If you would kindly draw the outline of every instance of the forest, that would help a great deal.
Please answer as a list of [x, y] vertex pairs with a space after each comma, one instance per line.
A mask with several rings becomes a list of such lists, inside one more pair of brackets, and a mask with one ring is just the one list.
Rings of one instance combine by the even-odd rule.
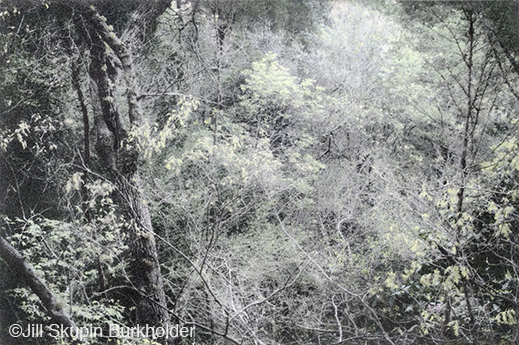
[[0, 0], [0, 344], [11, 345], [153, 345], [232, 345], [519, 344], [519, 1], [293, 0]]

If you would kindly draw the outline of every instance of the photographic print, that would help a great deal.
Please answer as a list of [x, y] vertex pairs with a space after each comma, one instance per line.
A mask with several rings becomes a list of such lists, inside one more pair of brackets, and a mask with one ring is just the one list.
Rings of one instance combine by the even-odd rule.
[[519, 134], [519, 1], [289, 0], [0, 0], [0, 345], [486, 345], [519, 344]]

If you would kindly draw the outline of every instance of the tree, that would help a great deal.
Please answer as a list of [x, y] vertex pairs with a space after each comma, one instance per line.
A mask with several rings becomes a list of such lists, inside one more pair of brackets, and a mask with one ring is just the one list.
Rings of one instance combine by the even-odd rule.
[[[0, 70], [5, 77], [0, 83], [0, 211], [2, 274], [0, 297], [8, 306], [1, 325], [16, 322], [61, 322], [68, 325], [146, 324], [157, 326], [178, 323], [196, 326], [195, 342], [245, 344], [371, 344], [508, 343], [517, 341], [517, 152], [516, 127], [519, 74], [515, 74], [514, 4], [474, 2], [442, 3], [406, 2], [384, 14], [362, 3], [334, 2], [330, 16], [322, 18], [324, 6], [315, 1], [212, 1], [51, 1], [40, 3], [21, 1], [2, 2]], [[143, 345], [154, 339], [130, 339], [129, 343]], [[7, 274], [7, 266], [18, 268], [20, 275]], [[58, 343], [48, 337], [31, 343]], [[106, 339], [89, 339], [94, 345]]]
[[[133, 322], [146, 322], [151, 325], [161, 325], [167, 323], [176, 300], [166, 302], [159, 260], [147, 201], [144, 197], [140, 173], [142, 161], [148, 159], [145, 144], [151, 137], [145, 137], [147, 116], [142, 116], [140, 106], [145, 97], [139, 97], [135, 69], [137, 57], [147, 56], [147, 47], [153, 47], [152, 35], [158, 18], [170, 5], [169, 1], [140, 2], [136, 1], [110, 3], [81, 1], [71, 4], [60, 1], [50, 1], [40, 4], [22, 2], [1, 4], [6, 11], [4, 29], [9, 33], [6, 38], [20, 43], [20, 52], [38, 51], [41, 56], [53, 56], [58, 62], [52, 68], [69, 70], [69, 80], [63, 79], [63, 94], [76, 97], [77, 107], [68, 110], [70, 118], [62, 121], [70, 124], [69, 119], [82, 120], [83, 132], [78, 132], [81, 126], [75, 125], [73, 135], [75, 143], [81, 143], [81, 150], [76, 146], [70, 147], [61, 163], [66, 162], [62, 170], [63, 175], [55, 178], [64, 185], [56, 187], [57, 195], [66, 205], [54, 219], [42, 208], [30, 205], [37, 216], [30, 218], [6, 211], [5, 227], [11, 240], [23, 245], [26, 258], [30, 258], [34, 266], [46, 270], [50, 276], [64, 272], [82, 281], [81, 287], [95, 291], [85, 297], [85, 302], [93, 304], [93, 300], [101, 297], [106, 304], [113, 298], [127, 307], [126, 316], [135, 307]], [[13, 111], [6, 103], [5, 108], [13, 121], [3, 138], [7, 148], [21, 146], [22, 153], [41, 144], [38, 140], [28, 144], [27, 139], [36, 133], [35, 126], [17, 122]], [[53, 283], [56, 295], [71, 294], [73, 282], [60, 280]], [[161, 133], [169, 133], [153, 144], [163, 145], [179, 119], [175, 118], [170, 122], [160, 123]], [[219, 52], [223, 46], [228, 28], [223, 14], [217, 27]], [[128, 257], [128, 278], [123, 264], [115, 266], [122, 277], [117, 278], [108, 266], [111, 261], [121, 258]], [[75, 306], [73, 300], [69, 306], [74, 317], [92, 320], [96, 315]], [[215, 120], [213, 134], [214, 138], [225, 137], [221, 126]], [[45, 121], [62, 113], [52, 107], [45, 115]], [[227, 7], [215, 3], [213, 17], [223, 13]], [[231, 339], [231, 335], [206, 326], [207, 331]], [[43, 93], [34, 100], [43, 102], [46, 96], [59, 96], [58, 92]], [[19, 28], [33, 31], [40, 38], [33, 40]], [[63, 268], [52, 267], [46, 254], [54, 258]], [[77, 255], [85, 260], [74, 266], [70, 260]], [[119, 309], [106, 309], [114, 315], [114, 319], [120, 320]], [[17, 54], [12, 51], [1, 57], [6, 61]], [[118, 248], [107, 257], [106, 251], [110, 245]], [[35, 192], [29, 188], [19, 190], [15, 187], [17, 191], [29, 194]], [[3, 246], [6, 260], [12, 247]], [[219, 96], [217, 111], [222, 111], [223, 102]], [[88, 239], [101, 246], [96, 249], [88, 243]], [[164, 248], [172, 249], [171, 242], [165, 241]], [[55, 255], [57, 247], [63, 251], [64, 255]], [[176, 10], [182, 10], [182, 3], [177, 1]], [[23, 57], [15, 62], [22, 64], [27, 60]], [[177, 100], [172, 107], [185, 105]], [[127, 293], [125, 297], [118, 293], [119, 288]], [[125, 239], [126, 251], [122, 245], [121, 237]], [[37, 72], [44, 65], [35, 64]], [[26, 236], [25, 229], [30, 229], [31, 236]], [[20, 105], [27, 106], [27, 101], [22, 99]], [[120, 281], [121, 287], [110, 287]], [[13, 152], [8, 158], [19, 156]], [[212, 9], [211, 3], [204, 10]], [[293, 106], [303, 108], [302, 103]]]
[[[429, 211], [416, 207], [422, 212], [423, 223], [417, 226], [417, 234], [422, 244], [427, 243], [433, 253], [430, 262], [417, 259], [419, 269], [410, 269], [417, 274], [414, 279], [402, 274], [400, 290], [410, 285], [415, 290], [408, 295], [419, 300], [425, 297], [427, 310], [423, 312], [422, 332], [436, 342], [465, 337], [473, 343], [506, 341], [514, 331], [503, 324], [510, 322], [509, 301], [496, 301], [491, 291], [507, 283], [503, 272], [489, 278], [488, 262], [500, 262], [505, 267], [507, 263], [490, 255], [490, 251], [499, 253], [502, 247], [494, 241], [496, 234], [490, 230], [484, 204], [498, 196], [490, 197], [486, 190], [492, 190], [482, 171], [486, 160], [496, 154], [495, 148], [503, 144], [511, 133], [507, 118], [501, 116], [501, 108], [508, 108], [514, 93], [495, 86], [509, 79], [502, 72], [500, 58], [495, 55], [495, 42], [489, 38], [484, 13], [487, 8], [484, 3], [462, 2], [449, 7], [426, 4], [417, 5], [422, 11], [413, 12], [426, 25], [425, 37], [433, 36], [445, 46], [452, 44], [451, 52], [444, 50], [439, 54], [432, 38], [417, 44], [427, 66], [437, 72], [438, 80], [431, 84], [439, 87], [436, 92], [430, 89], [429, 100], [436, 107], [425, 107], [416, 99], [416, 108], [426, 116], [416, 127], [417, 140], [413, 140], [412, 131], [407, 141], [419, 152], [418, 166], [426, 162], [422, 169], [435, 169], [424, 175], [432, 179], [424, 184], [421, 199], [430, 204]], [[426, 55], [431, 48], [436, 50], [434, 54]], [[430, 79], [423, 75], [423, 85]], [[516, 113], [509, 111], [507, 116], [514, 117]], [[488, 333], [480, 333], [483, 328]], [[419, 132], [419, 128], [428, 132]]]
[[[136, 93], [131, 53], [128, 47], [137, 40], [144, 40], [150, 33], [146, 31], [154, 27], [157, 18], [170, 6], [170, 1], [164, 1], [121, 3], [121, 6], [129, 6], [128, 27], [120, 29], [121, 33], [116, 33], [106, 17], [102, 16], [102, 10], [111, 11], [101, 4], [99, 10], [94, 7], [95, 3], [80, 2], [70, 5], [57, 1], [34, 6], [28, 2], [21, 2], [8, 19], [13, 21], [27, 14], [27, 21], [34, 18], [34, 11], [43, 11], [44, 15], [51, 18], [56, 26], [54, 38], [64, 46], [77, 47], [78, 52], [72, 52], [71, 59], [78, 59], [78, 54], [89, 53], [89, 76], [92, 80], [91, 102], [96, 140], [96, 152], [99, 159], [101, 170], [105, 177], [114, 187], [114, 194], [121, 217], [120, 223], [126, 235], [129, 248], [129, 265], [133, 295], [137, 303], [136, 322], [158, 326], [168, 324], [170, 317], [164, 292], [156, 247], [149, 211], [143, 199], [138, 169], [139, 152], [134, 141], [129, 140], [127, 126], [138, 126], [142, 120]], [[127, 101], [126, 105], [128, 118], [124, 119], [117, 100], [119, 90], [116, 82], [118, 70], [123, 73], [126, 84], [121, 94], [126, 94]], [[78, 80], [81, 69], [75, 65], [73, 72], [74, 83], [84, 113], [86, 108]], [[89, 143], [88, 132], [88, 114], [84, 114], [85, 143]], [[91, 174], [89, 166], [82, 165], [85, 176]], [[3, 246], [5, 258], [9, 258], [10, 247]], [[89, 156], [87, 145], [85, 157]], [[49, 49], [46, 45], [38, 49]], [[87, 224], [89, 220], [85, 213]], [[124, 37], [125, 41], [118, 37]]]

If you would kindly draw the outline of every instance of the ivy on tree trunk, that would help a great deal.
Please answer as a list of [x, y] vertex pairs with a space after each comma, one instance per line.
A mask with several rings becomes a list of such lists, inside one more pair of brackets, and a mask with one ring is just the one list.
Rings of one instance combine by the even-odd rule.
[[[169, 323], [169, 316], [155, 241], [149, 210], [143, 199], [138, 168], [139, 153], [135, 142], [130, 141], [120, 112], [115, 101], [116, 86], [115, 79], [116, 70], [106, 66], [121, 66], [126, 82], [126, 89], [129, 123], [132, 125], [140, 123], [140, 115], [137, 98], [133, 82], [132, 58], [123, 41], [119, 39], [103, 17], [92, 7], [85, 10], [83, 23], [88, 23], [88, 35], [85, 40], [90, 39], [89, 51], [91, 60], [89, 73], [95, 85], [97, 101], [101, 104], [98, 112], [94, 114], [97, 136], [96, 150], [103, 163], [107, 175], [116, 188], [117, 200], [123, 220], [123, 227], [128, 239], [130, 260], [129, 267], [133, 286], [137, 293], [137, 322], [154, 326], [162, 326]], [[116, 54], [111, 54], [110, 49]], [[161, 14], [155, 11], [155, 15]]]

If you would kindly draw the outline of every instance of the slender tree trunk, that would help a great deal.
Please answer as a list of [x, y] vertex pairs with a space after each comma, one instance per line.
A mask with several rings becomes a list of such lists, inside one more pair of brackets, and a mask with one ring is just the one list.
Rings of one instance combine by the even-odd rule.
[[[457, 194], [455, 240], [456, 254], [455, 252], [456, 264], [463, 266], [466, 258], [463, 252], [464, 250], [460, 245], [462, 236], [463, 226], [462, 221], [465, 210], [464, 201], [465, 203], [465, 193], [467, 184], [468, 172], [469, 141], [474, 131], [470, 126], [473, 126], [476, 108], [476, 103], [478, 96], [475, 91], [473, 73], [475, 32], [474, 25], [476, 20], [472, 8], [466, 8], [464, 13], [469, 26], [467, 34], [468, 44], [466, 54], [462, 57], [467, 70], [467, 84], [466, 91], [467, 103], [463, 126], [461, 155], [459, 164], [460, 176], [460, 187]], [[470, 278], [467, 277], [462, 279], [463, 292], [467, 310], [470, 320], [470, 330], [472, 337], [473, 344], [477, 344], [477, 336], [476, 323], [471, 301], [472, 295], [472, 286]], [[451, 312], [449, 307], [449, 313]]]

